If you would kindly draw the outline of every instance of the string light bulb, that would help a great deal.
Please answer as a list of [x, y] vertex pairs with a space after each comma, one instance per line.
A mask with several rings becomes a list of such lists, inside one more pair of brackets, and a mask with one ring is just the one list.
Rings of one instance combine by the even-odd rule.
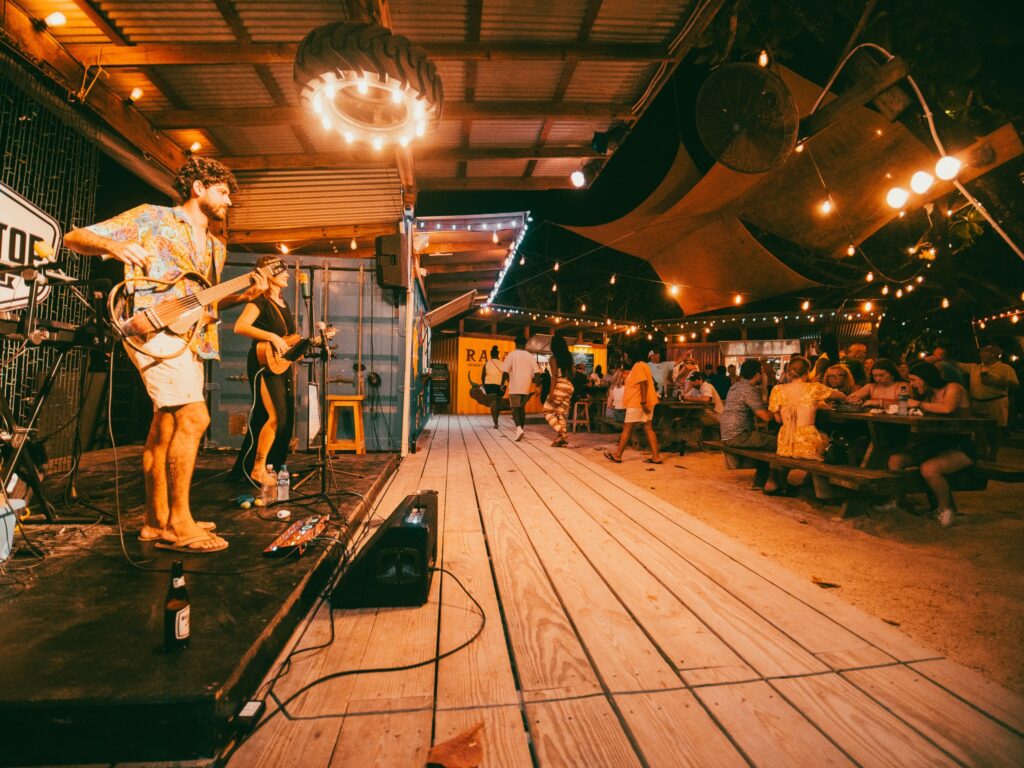
[[287, 244], [283, 243], [279, 243], [277, 247], [280, 253], [285, 255], [289, 253], [290, 249]]
[[950, 307], [950, 303], [949, 299], [944, 297], [941, 302], [941, 305], [943, 309], [947, 309]]
[[353, 237], [350, 242], [350, 250], [357, 250], [358, 246], [358, 245], [357, 241], [355, 237]]
[[560, 265], [558, 261], [556, 259], [556, 261], [554, 264], [553, 270], [557, 272], [560, 268]]
[[494, 231], [491, 238], [492, 242], [496, 244], [499, 243], [499, 236], [497, 231]]
[[555, 283], [553, 283], [551, 289], [552, 292], [557, 292], [557, 284]]
[[912, 190], [917, 194], [925, 194], [931, 187], [934, 182], [934, 177], [929, 173], [925, 171], [918, 171], [911, 176], [910, 185]]
[[1011, 323], [1016, 324], [1019, 322], [1019, 315], [1015, 314], [1011, 316]]
[[804, 150], [804, 143], [802, 142], [796, 145], [794, 149], [795, 153], [802, 153]]
[[616, 283], [616, 276], [617, 275], [613, 274], [610, 279], [610, 283], [611, 285], [615, 285]]
[[806, 311], [810, 309], [810, 304], [809, 300], [804, 300], [801, 305], [801, 309]]
[[894, 187], [889, 190], [886, 197], [886, 201], [889, 206], [894, 209], [902, 209], [906, 204], [909, 198], [909, 193], [904, 189], [900, 187]]
[[144, 96], [144, 91], [139, 87], [134, 87], [130, 93], [129, 98], [130, 102], [136, 102]]
[[904, 293], [902, 288], [900, 288], [896, 290], [896, 294], [895, 294], [897, 298], [902, 298]]
[[960, 160], [952, 156], [943, 156], [937, 162], [935, 168], [935, 175], [942, 180], [952, 180], [957, 176], [961, 168], [961, 164]]
[[51, 13], [42, 20], [42, 29], [47, 29], [65, 25], [67, 22], [66, 16], [62, 12], [56, 11]]
[[525, 256], [521, 256], [520, 260], [519, 261], [520, 266], [525, 266], [526, 262], [526, 260]]
[[743, 300], [743, 299], [742, 295], [737, 293], [738, 294], [735, 294], [733, 298], [733, 304], [738, 305], [742, 304]]
[[587, 306], [585, 303], [581, 303], [580, 310], [582, 312], [586, 312], [587, 310]]
[[856, 252], [855, 244], [850, 243], [847, 248], [846, 251], [847, 256], [854, 256]]
[[866, 276], [865, 278], [867, 282], [873, 282], [875, 278], [873, 271], [869, 271]]
[[831, 199], [825, 199], [820, 205], [820, 209], [822, 213], [827, 215], [831, 213], [833, 209], [833, 204]]
[[759, 54], [757, 61], [758, 65], [763, 68], [767, 68], [770, 62], [770, 58], [767, 50], [762, 49]]
[[582, 188], [586, 182], [585, 176], [582, 170], [578, 169], [570, 173], [570, 181], [575, 188]]
[[885, 296], [889, 294], [889, 287], [888, 285], [884, 285], [881, 290], [881, 295]]
[[864, 312], [871, 312], [873, 309], [873, 302], [869, 300], [864, 302], [862, 308]]
[[677, 296], [679, 292], [679, 286], [674, 284], [669, 287], [669, 292], [671, 296]]
[[199, 152], [202, 148], [202, 144], [198, 141], [194, 141], [190, 146], [190, 152], [194, 154]]

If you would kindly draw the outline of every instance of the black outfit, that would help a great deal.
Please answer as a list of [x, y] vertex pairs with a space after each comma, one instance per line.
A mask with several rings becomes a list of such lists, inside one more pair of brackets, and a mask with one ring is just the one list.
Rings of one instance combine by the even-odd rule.
[[[253, 339], [247, 358], [247, 372], [254, 404], [249, 417], [247, 430], [238, 459], [231, 475], [239, 479], [253, 475], [256, 446], [259, 435], [268, 418], [259, 384], [265, 384], [277, 422], [275, 439], [264, 463], [273, 465], [275, 469], [286, 463], [294, 419], [294, 370], [292, 366], [282, 374], [274, 374], [262, 368], [258, 362], [256, 350], [257, 341]], [[286, 302], [282, 307], [264, 295], [252, 301], [260, 311], [253, 324], [255, 328], [285, 337], [295, 333], [293, 315]]]

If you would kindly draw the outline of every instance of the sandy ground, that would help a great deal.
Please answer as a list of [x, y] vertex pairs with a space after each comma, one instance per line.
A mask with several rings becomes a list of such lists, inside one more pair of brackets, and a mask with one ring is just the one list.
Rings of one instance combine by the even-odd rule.
[[[1021, 695], [1024, 690], [1024, 485], [990, 482], [987, 491], [956, 494], [961, 514], [949, 530], [924, 516], [927, 506], [925, 496], [911, 497], [922, 517], [903, 512], [865, 516], [848, 520], [838, 519], [838, 508], [803, 498], [772, 498], [750, 488], [753, 470], [728, 470], [720, 453], [689, 452], [685, 457], [666, 452], [663, 465], [654, 468], [640, 460], [646, 455], [628, 449], [620, 466], [606, 461], [608, 469], [638, 484], [807, 579], [834, 583], [837, 594], [869, 613], [895, 625], [916, 640]], [[573, 448], [601, 461], [601, 451], [611, 447], [613, 436], [580, 434], [572, 437]], [[999, 458], [1024, 460], [1024, 451], [1004, 449]], [[543, 433], [543, 426], [530, 424], [527, 429]]]

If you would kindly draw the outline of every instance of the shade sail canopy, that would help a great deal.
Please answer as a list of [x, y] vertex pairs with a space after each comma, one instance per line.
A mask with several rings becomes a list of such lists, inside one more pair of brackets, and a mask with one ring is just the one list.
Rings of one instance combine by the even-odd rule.
[[[885, 202], [886, 190], [900, 182], [905, 186], [915, 170], [933, 167], [937, 153], [917, 140], [903, 126], [861, 106], [805, 143], [805, 151], [791, 154], [781, 166], [763, 174], [743, 174], [717, 163], [702, 176], [683, 145], [661, 184], [639, 207], [620, 219], [600, 226], [566, 228], [587, 238], [649, 261], [664, 282], [679, 285], [678, 304], [688, 315], [733, 305], [738, 293], [744, 301], [807, 289], [818, 285], [787, 266], [753, 236], [749, 224], [819, 254], [822, 259], [843, 258], [849, 245], [862, 242], [897, 215]], [[807, 116], [821, 88], [782, 67], [780, 73], [803, 116]], [[928, 199], [950, 190], [949, 182], [938, 184], [928, 193]], [[829, 195], [835, 207], [829, 215], [822, 212], [821, 204]]]

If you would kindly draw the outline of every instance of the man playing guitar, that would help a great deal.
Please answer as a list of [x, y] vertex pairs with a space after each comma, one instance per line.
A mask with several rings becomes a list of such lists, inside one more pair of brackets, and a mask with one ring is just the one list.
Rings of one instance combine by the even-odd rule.
[[[139, 539], [155, 542], [157, 547], [191, 554], [208, 553], [227, 549], [228, 543], [213, 532], [214, 524], [194, 521], [189, 504], [189, 490], [201, 438], [210, 421], [204, 398], [204, 361], [220, 359], [216, 322], [202, 321], [181, 354], [181, 341], [166, 331], [156, 332], [147, 341], [146, 353], [126, 343], [125, 348], [140, 373], [155, 410], [143, 456], [146, 493], [146, 515]], [[226, 245], [208, 232], [209, 221], [224, 221], [237, 185], [229, 169], [215, 160], [191, 156], [173, 181], [183, 203], [175, 207], [141, 205], [101, 223], [69, 232], [64, 241], [67, 248], [85, 255], [111, 257], [124, 263], [126, 280], [133, 280], [132, 308], [136, 314], [165, 301], [184, 298], [196, 288], [180, 278], [187, 271], [206, 276], [210, 283], [218, 283], [226, 257]], [[269, 284], [263, 273], [254, 274], [250, 288], [220, 300], [219, 310], [248, 301], [264, 292]], [[163, 292], [147, 286], [141, 278], [176, 282]]]

